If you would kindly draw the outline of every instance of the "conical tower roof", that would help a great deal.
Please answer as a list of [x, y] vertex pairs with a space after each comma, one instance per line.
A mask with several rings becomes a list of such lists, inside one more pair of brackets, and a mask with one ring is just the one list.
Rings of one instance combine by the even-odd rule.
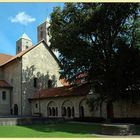
[[26, 39], [31, 41], [31, 40], [28, 36], [27, 34], [23, 33], [21, 37], [18, 39]]

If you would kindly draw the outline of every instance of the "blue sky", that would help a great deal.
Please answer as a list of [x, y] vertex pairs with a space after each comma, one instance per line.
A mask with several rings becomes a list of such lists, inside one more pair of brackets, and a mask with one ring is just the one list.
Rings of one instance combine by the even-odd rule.
[[37, 43], [37, 26], [42, 22], [49, 16], [53, 9], [53, 7], [58, 6], [63, 7], [64, 4], [59, 2], [57, 3], [45, 2], [47, 3], [0, 3], [0, 53], [4, 53], [12, 55], [15, 55], [16, 49], [16, 40], [20, 39], [18, 38], [25, 32], [32, 40], [34, 45], [35, 44]]

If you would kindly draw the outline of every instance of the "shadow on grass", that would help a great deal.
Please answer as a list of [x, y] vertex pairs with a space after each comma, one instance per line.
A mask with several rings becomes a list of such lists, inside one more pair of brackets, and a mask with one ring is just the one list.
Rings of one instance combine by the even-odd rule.
[[48, 132], [46, 133], [50, 132], [52, 133], [55, 132], [60, 132], [72, 134], [90, 134], [99, 133], [101, 128], [99, 125], [83, 124], [75, 123], [61, 122], [63, 123], [58, 122], [60, 123], [55, 123], [41, 124], [25, 125], [23, 126], [37, 131], [44, 132]]

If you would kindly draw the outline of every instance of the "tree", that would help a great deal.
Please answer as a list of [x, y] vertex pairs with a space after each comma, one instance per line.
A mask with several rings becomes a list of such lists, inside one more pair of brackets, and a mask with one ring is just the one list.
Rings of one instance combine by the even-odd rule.
[[132, 33], [133, 37], [133, 44], [135, 47], [140, 49], [140, 15], [138, 14], [135, 16], [135, 20], [134, 20]]
[[134, 45], [134, 39], [132, 35], [134, 30], [134, 26], [133, 25], [135, 17], [138, 13], [139, 4], [135, 3], [119, 3], [115, 4], [93, 3], [66, 3], [63, 9], [58, 8], [60, 7], [55, 7], [51, 15], [51, 21], [50, 32], [52, 37], [50, 41], [52, 48], [56, 48], [61, 53], [60, 58], [61, 63], [63, 66], [60, 73], [68, 79], [74, 79], [76, 74], [83, 72], [87, 72], [89, 75], [89, 80], [91, 84], [94, 88], [96, 93], [97, 91], [100, 95], [100, 100], [116, 100], [120, 98], [124, 98], [127, 89], [132, 89], [132, 86], [137, 85], [140, 79], [140, 63], [137, 61], [140, 57], [140, 53], [138, 49]]

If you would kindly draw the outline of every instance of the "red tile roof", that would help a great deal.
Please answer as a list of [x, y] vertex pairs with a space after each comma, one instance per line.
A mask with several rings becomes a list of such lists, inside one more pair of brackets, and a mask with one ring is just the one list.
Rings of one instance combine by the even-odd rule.
[[11, 59], [13, 56], [5, 54], [0, 53], [0, 65]]
[[0, 66], [2, 66], [16, 59], [17, 58], [21, 57], [22, 56], [35, 47], [31, 47], [17, 54], [6, 61], [4, 63], [0, 64]]
[[88, 94], [90, 90], [90, 86], [87, 84], [82, 84], [84, 85], [76, 86], [70, 86], [60, 87], [48, 89], [45, 89], [41, 90], [32, 97], [31, 99], [42, 99], [51, 98], [60, 97], [75, 96], [81, 96], [86, 95]]
[[70, 86], [69, 80], [68, 82], [65, 78], [62, 78], [59, 80], [63, 86]]
[[0, 80], [0, 88], [12, 88], [12, 86], [4, 80]]

